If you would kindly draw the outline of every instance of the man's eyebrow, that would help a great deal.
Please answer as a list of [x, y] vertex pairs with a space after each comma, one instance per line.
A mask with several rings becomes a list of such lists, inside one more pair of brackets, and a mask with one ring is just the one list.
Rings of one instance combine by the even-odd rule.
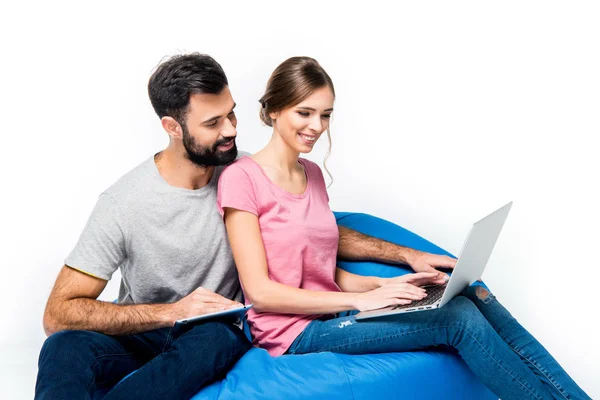
[[211, 123], [214, 121], [218, 120], [220, 117], [221, 116], [217, 116], [210, 118], [202, 122], [202, 124], [206, 124]]
[[[316, 111], [316, 109], [309, 107], [298, 107], [298, 109], [300, 109], [312, 111]], [[325, 112], [332, 111], [333, 111], [333, 108], [329, 108], [324, 110]]]
[[[219, 119], [222, 116], [214, 116], [216, 117], [212, 117], [202, 122], [202, 124], [207, 124]], [[237, 105], [234, 101], [234, 104], [231, 110], [228, 114], [230, 114], [234, 110]]]

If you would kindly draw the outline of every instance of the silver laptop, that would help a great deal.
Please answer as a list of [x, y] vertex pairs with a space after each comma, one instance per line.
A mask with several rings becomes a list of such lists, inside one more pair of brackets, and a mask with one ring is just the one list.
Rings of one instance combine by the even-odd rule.
[[511, 202], [472, 225], [465, 241], [454, 269], [448, 282], [443, 285], [432, 285], [424, 286], [428, 296], [421, 300], [405, 305], [392, 306], [380, 309], [360, 312], [354, 317], [358, 320], [363, 320], [410, 312], [425, 311], [440, 308], [481, 277], [513, 203]]

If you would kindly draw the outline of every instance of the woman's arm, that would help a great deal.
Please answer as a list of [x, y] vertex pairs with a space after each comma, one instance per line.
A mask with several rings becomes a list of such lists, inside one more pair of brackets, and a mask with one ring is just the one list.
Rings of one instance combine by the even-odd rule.
[[361, 293], [376, 289], [384, 285], [385, 280], [381, 278], [373, 276], [362, 276], [348, 272], [338, 267], [336, 270], [336, 275], [335, 280], [339, 287], [345, 292], [352, 292]]
[[407, 304], [414, 300], [422, 298], [423, 290], [411, 284], [405, 283], [396, 283], [363, 293], [325, 292], [295, 288], [273, 281], [269, 277], [265, 251], [261, 235], [257, 216], [249, 212], [226, 207], [223, 212], [228, 235], [238, 273], [248, 301], [252, 303], [257, 312], [283, 312], [291, 314], [330, 314], [354, 309], [365, 310], [384, 307], [395, 304]]

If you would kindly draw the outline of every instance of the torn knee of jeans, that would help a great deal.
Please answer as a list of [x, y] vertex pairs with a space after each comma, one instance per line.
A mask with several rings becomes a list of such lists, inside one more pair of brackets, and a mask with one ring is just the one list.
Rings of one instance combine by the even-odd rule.
[[485, 302], [489, 300], [494, 297], [491, 294], [486, 288], [481, 286], [477, 286], [475, 290], [475, 293], [477, 297], [481, 300]]

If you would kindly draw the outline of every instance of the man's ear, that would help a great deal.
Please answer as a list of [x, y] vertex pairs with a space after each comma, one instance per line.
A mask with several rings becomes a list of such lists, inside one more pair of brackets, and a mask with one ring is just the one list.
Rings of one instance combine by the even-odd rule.
[[163, 128], [171, 138], [181, 139], [183, 135], [182, 126], [173, 118], [168, 116], [164, 116], [166, 117], [161, 118], [161, 123]]

